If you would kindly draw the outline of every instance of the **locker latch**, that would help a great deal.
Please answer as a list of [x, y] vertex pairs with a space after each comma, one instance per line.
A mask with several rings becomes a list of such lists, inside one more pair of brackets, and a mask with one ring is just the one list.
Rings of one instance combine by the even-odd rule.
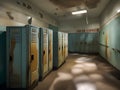
[[34, 55], [31, 55], [31, 63], [34, 59]]
[[45, 49], [43, 52], [43, 55], [45, 55]]
[[9, 59], [11, 62], [13, 59], [11, 55]]

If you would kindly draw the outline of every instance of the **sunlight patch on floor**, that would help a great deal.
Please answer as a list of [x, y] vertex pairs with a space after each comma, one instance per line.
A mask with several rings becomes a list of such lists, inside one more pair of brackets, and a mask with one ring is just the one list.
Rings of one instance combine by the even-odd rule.
[[54, 80], [50, 88], [48, 89], [50, 90], [54, 90], [54, 86], [57, 85], [55, 84], [61, 81], [65, 81], [70, 80], [73, 78], [71, 74], [68, 73], [58, 72], [58, 77], [54, 79]]
[[94, 84], [86, 82], [84, 83], [79, 83], [76, 85], [76, 89], [79, 90], [97, 90]]
[[71, 73], [76, 75], [77, 74], [82, 74], [83, 72], [83, 70], [79, 68], [72, 68], [71, 71]]

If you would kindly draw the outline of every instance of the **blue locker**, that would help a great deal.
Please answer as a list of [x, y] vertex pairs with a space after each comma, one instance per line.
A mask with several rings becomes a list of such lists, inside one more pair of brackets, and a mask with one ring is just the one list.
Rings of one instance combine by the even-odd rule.
[[7, 87], [10, 88], [30, 88], [34, 86], [38, 83], [39, 73], [38, 74], [39, 54], [39, 50], [38, 46], [39, 46], [38, 34], [39, 28], [32, 26], [26, 25], [28, 26], [8, 26], [7, 29]]
[[0, 27], [0, 86], [5, 85], [6, 81], [6, 27]]
[[65, 39], [66, 45], [66, 46], [65, 53], [66, 51], [65, 55], [67, 58], [68, 54], [68, 33], [66, 33], [66, 38], [65, 36], [66, 41]]
[[48, 54], [48, 29], [46, 28], [40, 28], [39, 31], [39, 80], [41, 80], [47, 75], [49, 71], [49, 67]]
[[62, 32], [53, 31], [53, 43], [54, 41], [53, 45], [54, 49], [53, 47], [53, 68], [56, 69], [63, 64], [63, 60], [62, 47]]
[[49, 66], [49, 70], [50, 72], [53, 68], [53, 30], [49, 29], [48, 30], [48, 49], [49, 47], [48, 54]]
[[68, 33], [64, 33], [64, 41], [63, 39], [64, 47], [64, 59], [66, 59], [68, 55]]
[[56, 69], [63, 64], [64, 60], [63, 61], [62, 49], [62, 44], [63, 46], [62, 42], [63, 44], [62, 39], [62, 32], [58, 32], [58, 27], [57, 26], [49, 25], [49, 28], [53, 30], [53, 43], [54, 41], [53, 46], [53, 68]]
[[98, 53], [98, 49], [97, 51], [98, 45], [97, 46], [98, 40], [98, 33], [90, 33], [86, 32], [83, 32], [79, 33], [69, 33], [68, 37], [69, 41], [68, 39], [69, 46], [69, 50], [70, 52], [85, 53]]

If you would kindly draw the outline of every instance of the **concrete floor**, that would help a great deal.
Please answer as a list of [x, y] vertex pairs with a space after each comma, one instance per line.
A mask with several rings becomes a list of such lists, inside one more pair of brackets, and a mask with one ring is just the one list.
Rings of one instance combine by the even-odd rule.
[[91, 55], [84, 55], [72, 54], [70, 55], [69, 55], [66, 61], [66, 63], [57, 70], [51, 72], [45, 79], [40, 82], [39, 83], [34, 89], [35, 90], [120, 90], [120, 80], [113, 75], [117, 75], [120, 76], [116, 73], [118, 73], [114, 68], [105, 61], [104, 63], [104, 59], [100, 58], [99, 56]]

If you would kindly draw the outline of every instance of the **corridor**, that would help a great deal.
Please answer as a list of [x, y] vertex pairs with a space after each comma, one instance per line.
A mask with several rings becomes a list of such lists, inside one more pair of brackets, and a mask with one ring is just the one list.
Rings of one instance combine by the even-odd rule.
[[120, 75], [117, 70], [113, 68], [110, 64], [105, 61], [107, 60], [105, 60], [99, 56], [95, 55], [90, 55], [80, 54], [82, 55], [76, 54], [70, 54], [66, 60], [66, 63], [57, 70], [52, 71], [46, 78], [39, 82], [39, 84], [33, 89], [36, 90], [120, 90], [120, 77], [114, 76], [115, 75]]

